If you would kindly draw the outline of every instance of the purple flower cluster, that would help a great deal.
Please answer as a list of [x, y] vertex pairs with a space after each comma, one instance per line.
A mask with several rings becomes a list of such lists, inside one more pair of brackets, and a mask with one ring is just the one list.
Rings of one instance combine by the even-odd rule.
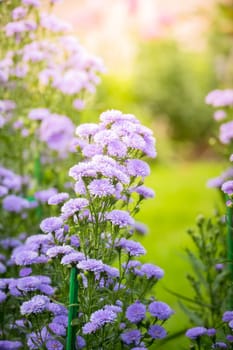
[[113, 305], [107, 305], [102, 309], [98, 310], [91, 314], [90, 321], [84, 325], [82, 330], [84, 335], [85, 334], [90, 334], [97, 331], [99, 329], [103, 327], [104, 325], [113, 323], [117, 318], [117, 315], [121, 310], [122, 309]]
[[211, 105], [214, 107], [224, 107], [233, 105], [233, 90], [229, 89], [224, 89], [226, 90], [215, 90], [210, 92], [206, 97], [206, 103]]

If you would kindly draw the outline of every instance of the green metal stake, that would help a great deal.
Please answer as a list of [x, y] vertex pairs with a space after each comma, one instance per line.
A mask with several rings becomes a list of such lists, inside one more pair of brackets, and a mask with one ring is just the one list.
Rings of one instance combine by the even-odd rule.
[[[231, 282], [233, 285], [233, 208], [228, 206], [227, 207], [227, 250], [227, 254], [228, 268], [230, 276]], [[233, 308], [233, 292], [231, 292], [229, 298], [229, 304], [228, 306], [231, 311]], [[227, 200], [229, 199], [227, 195]]]
[[[42, 170], [41, 166], [40, 153], [38, 152], [35, 157], [34, 162], [34, 175], [36, 179], [38, 184], [40, 185], [42, 182], [43, 177]], [[42, 211], [42, 207], [40, 204], [37, 208], [37, 215], [39, 219], [41, 219], [43, 215]]]
[[78, 309], [78, 281], [77, 279], [78, 271], [76, 267], [72, 267], [71, 269], [70, 276], [70, 282], [69, 297], [69, 301], [68, 322], [67, 334], [66, 345], [66, 350], [75, 350], [76, 330], [76, 326], [72, 325], [72, 321], [77, 317]]

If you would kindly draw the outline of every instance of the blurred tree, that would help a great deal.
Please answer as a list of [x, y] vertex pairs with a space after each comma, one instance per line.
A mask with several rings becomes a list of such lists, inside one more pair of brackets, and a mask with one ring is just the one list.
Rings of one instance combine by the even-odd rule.
[[151, 41], [142, 44], [135, 71], [135, 94], [140, 103], [146, 105], [153, 116], [157, 116], [165, 119], [168, 121], [171, 134], [175, 139], [189, 140], [195, 142], [205, 141], [208, 134], [209, 128], [212, 124], [211, 111], [204, 103], [204, 99], [209, 90], [215, 87], [216, 80], [213, 65], [208, 54], [188, 52], [182, 50], [177, 43], [173, 41], [164, 40], [162, 41]]

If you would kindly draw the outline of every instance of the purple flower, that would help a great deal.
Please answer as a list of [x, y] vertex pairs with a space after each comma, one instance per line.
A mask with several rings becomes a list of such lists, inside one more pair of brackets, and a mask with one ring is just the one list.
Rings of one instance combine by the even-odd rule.
[[126, 311], [126, 317], [130, 322], [135, 323], [141, 322], [145, 317], [146, 311], [146, 306], [138, 301], [136, 301], [136, 302], [128, 307]]
[[50, 217], [43, 220], [40, 225], [41, 230], [46, 233], [50, 233], [55, 231], [61, 228], [63, 224], [63, 222], [61, 218], [59, 217]]
[[106, 214], [106, 219], [110, 221], [111, 221], [112, 224], [120, 227], [120, 228], [128, 226], [132, 226], [134, 224], [134, 220], [127, 211], [119, 210], [112, 210], [112, 211]]
[[144, 178], [150, 174], [150, 170], [149, 165], [145, 162], [141, 160], [137, 159], [131, 159], [127, 161], [127, 166], [128, 174], [131, 176], [140, 176]]
[[227, 341], [232, 342], [233, 342], [233, 335], [227, 335], [226, 338]]
[[48, 204], [51, 205], [55, 205], [59, 204], [63, 202], [69, 198], [69, 194], [67, 193], [60, 193], [56, 194], [52, 196], [48, 199]]
[[216, 342], [216, 343], [212, 345], [212, 349], [219, 349], [217, 348], [227, 349], [228, 348], [226, 344], [223, 342]]
[[74, 253], [70, 253], [64, 256], [61, 261], [61, 264], [65, 265], [78, 263], [79, 262], [85, 259], [85, 255], [83, 253], [79, 252], [72, 252]]
[[82, 138], [87, 138], [87, 140], [90, 136], [94, 136], [100, 129], [100, 126], [98, 124], [92, 123], [86, 123], [88, 124], [83, 124], [79, 125], [76, 129], [76, 135]]
[[124, 238], [121, 238], [119, 242], [116, 245], [116, 246], [121, 248], [127, 252], [130, 256], [137, 256], [144, 255], [146, 252], [145, 248], [138, 242], [136, 242], [132, 240], [128, 240]]
[[214, 114], [214, 116], [213, 116], [216, 121], [220, 121], [226, 118], [226, 112], [223, 110], [217, 110]]
[[152, 189], [147, 187], [143, 185], [140, 186], [131, 188], [131, 192], [135, 192], [139, 194], [141, 197], [146, 199], [149, 198], [153, 198], [155, 197], [155, 193]]
[[232, 319], [229, 323], [229, 327], [233, 329], [233, 321]]
[[35, 108], [37, 109], [33, 109], [29, 112], [28, 117], [29, 119], [34, 120], [43, 120], [45, 118], [49, 117], [50, 113], [50, 111], [48, 109], [44, 108]]
[[85, 105], [85, 102], [83, 100], [79, 99], [75, 99], [73, 102], [73, 107], [77, 110], [79, 111], [84, 109]]
[[233, 320], [233, 311], [228, 311], [224, 312], [222, 319], [223, 322], [231, 322], [229, 321]]
[[89, 334], [94, 332], [105, 325], [105, 324], [112, 323], [114, 322], [117, 317], [117, 313], [112, 310], [108, 308], [104, 309], [102, 309], [98, 310], [91, 314], [90, 321], [83, 326], [83, 330], [82, 328], [84, 334]]
[[6, 195], [7, 195], [8, 191], [9, 190], [5, 187], [0, 185], [0, 197], [2, 197]]
[[207, 329], [207, 334], [210, 338], [211, 337], [216, 335], [216, 329], [214, 328], [209, 328], [211, 329]]
[[39, 279], [35, 276], [30, 276], [28, 277], [24, 277], [19, 279], [17, 283], [17, 288], [22, 291], [27, 292], [34, 291], [38, 289], [39, 289], [41, 283], [40, 279]]
[[61, 210], [62, 214], [62, 218], [67, 219], [72, 216], [77, 212], [86, 207], [89, 205], [89, 201], [87, 199], [83, 198], [74, 198], [76, 199], [71, 199], [66, 202], [62, 207]]
[[57, 323], [56, 324], [53, 320], [53, 322], [49, 324], [49, 327], [51, 331], [55, 334], [59, 336], [65, 336], [66, 334], [66, 327], [64, 327], [64, 325]]
[[162, 326], [156, 325], [152, 325], [149, 327], [148, 334], [154, 339], [162, 339], [166, 337], [167, 336], [167, 332], [166, 331]]
[[109, 142], [108, 141], [107, 150], [108, 155], [122, 158], [126, 156], [127, 152], [127, 147], [124, 143], [119, 140], [113, 140]]
[[3, 207], [6, 211], [18, 213], [24, 210], [29, 208], [29, 202], [25, 199], [15, 195], [7, 195], [3, 200]]
[[221, 188], [223, 192], [229, 195], [233, 195], [233, 181], [227, 181], [224, 183], [223, 184]]
[[141, 337], [141, 332], [138, 330], [132, 330], [125, 332], [121, 334], [121, 338], [124, 343], [128, 345], [132, 344], [137, 345], [140, 343]]
[[93, 195], [97, 197], [103, 197], [114, 194], [115, 190], [114, 186], [112, 184], [109, 179], [94, 179], [88, 186], [88, 190], [90, 191], [91, 195]]
[[57, 340], [51, 339], [47, 341], [46, 344], [46, 348], [49, 350], [63, 350], [64, 348], [63, 344]]
[[225, 123], [220, 126], [220, 133], [219, 137], [220, 141], [224, 144], [229, 144], [231, 141], [233, 137], [233, 121], [231, 121], [226, 123]]
[[62, 245], [64, 246], [56, 246], [52, 247], [47, 250], [46, 255], [50, 258], [52, 258], [56, 257], [60, 255], [64, 255], [69, 254], [74, 252], [74, 250], [71, 246], [67, 245]]
[[197, 339], [197, 338], [206, 334], [207, 333], [207, 329], [203, 327], [194, 327], [189, 329], [188, 329], [185, 335], [189, 338], [193, 340]]
[[57, 189], [53, 188], [49, 188], [49, 189], [36, 192], [35, 194], [35, 198], [41, 202], [43, 203], [47, 203], [49, 198], [54, 195], [57, 194]]
[[160, 320], [167, 320], [174, 312], [167, 304], [163, 302], [162, 302], [157, 301], [150, 303], [148, 309], [151, 315], [159, 319]]
[[229, 106], [233, 104], [233, 90], [229, 89], [224, 89], [226, 90], [214, 90], [209, 93], [206, 97], [205, 102], [215, 107], [222, 107]]
[[12, 19], [15, 20], [23, 19], [26, 15], [27, 13], [27, 9], [26, 9], [23, 7], [16, 7], [12, 12]]
[[3, 350], [16, 350], [22, 347], [24, 345], [21, 342], [17, 341], [4, 340], [0, 340], [0, 349]]
[[34, 350], [41, 348], [47, 340], [51, 339], [51, 336], [46, 327], [44, 327], [39, 331], [28, 334], [27, 339], [27, 344], [29, 348]]
[[159, 267], [149, 263], [145, 263], [147, 264], [143, 264], [141, 268], [141, 273], [142, 271], [143, 275], [146, 275], [148, 279], [152, 278], [161, 279], [164, 275], [164, 271]]
[[23, 4], [35, 7], [39, 7], [40, 5], [40, 0], [22, 0], [22, 2]]
[[7, 296], [5, 293], [0, 290], [0, 304], [6, 300]]
[[215, 269], [218, 271], [222, 271], [224, 267], [224, 264], [220, 263], [219, 263], [215, 265]]
[[19, 277], [24, 277], [28, 276], [32, 273], [32, 269], [28, 267], [27, 267], [20, 269], [19, 275], [21, 276]]
[[85, 347], [86, 346], [86, 342], [84, 338], [80, 336], [77, 336], [76, 341], [76, 347], [77, 349], [81, 349]]
[[50, 301], [48, 297], [43, 295], [37, 295], [32, 298], [32, 299], [28, 301], [23, 303], [20, 308], [20, 311], [22, 315], [28, 315], [32, 313], [40, 313], [46, 310], [48, 305]]
[[21, 251], [20, 251], [16, 254], [14, 259], [16, 264], [16, 265], [25, 266], [30, 265], [34, 263], [38, 257], [38, 253], [33, 251], [27, 250], [23, 250]]
[[101, 260], [91, 259], [86, 259], [88, 260], [84, 260], [80, 261], [77, 265], [77, 268], [85, 271], [98, 272], [103, 272], [104, 270], [104, 265], [102, 261]]

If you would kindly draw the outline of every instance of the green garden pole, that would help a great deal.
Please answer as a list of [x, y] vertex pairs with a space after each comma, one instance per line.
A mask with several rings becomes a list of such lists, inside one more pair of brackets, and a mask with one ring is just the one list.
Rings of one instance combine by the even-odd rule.
[[[228, 206], [227, 207], [227, 254], [228, 268], [230, 276], [231, 281], [233, 284], [233, 208]], [[233, 308], [233, 294], [231, 291], [229, 298], [229, 304], [228, 306], [231, 311]], [[229, 199], [227, 195], [227, 200]]]
[[72, 267], [71, 269], [70, 276], [69, 297], [68, 321], [67, 335], [66, 344], [66, 350], [75, 350], [76, 330], [76, 326], [72, 325], [72, 321], [77, 317], [78, 309], [78, 282], [77, 278], [78, 272], [76, 267]]
[[[42, 182], [42, 170], [41, 166], [40, 153], [38, 152], [35, 157], [34, 162], [34, 175], [37, 181], [37, 182], [39, 186]], [[42, 217], [42, 208], [40, 204], [37, 208], [37, 215], [40, 220]]]

